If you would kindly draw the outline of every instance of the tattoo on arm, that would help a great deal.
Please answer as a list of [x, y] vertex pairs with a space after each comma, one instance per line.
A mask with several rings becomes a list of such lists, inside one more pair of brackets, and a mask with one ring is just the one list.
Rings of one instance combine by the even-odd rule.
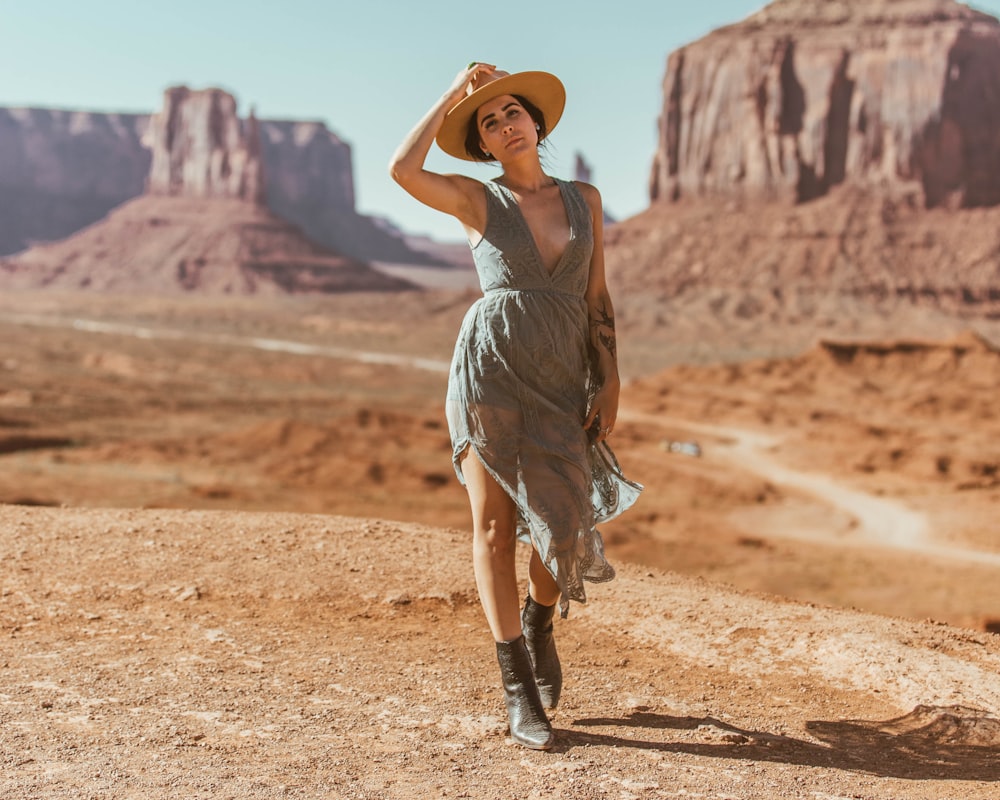
[[599, 308], [593, 309], [590, 323], [592, 327], [596, 328], [601, 327], [605, 327], [610, 328], [613, 332], [615, 329], [615, 324], [614, 317], [608, 312], [607, 305], [602, 302]]
[[607, 304], [603, 302], [596, 308], [592, 309], [590, 324], [597, 342], [604, 347], [613, 359], [617, 360], [616, 346], [615, 321], [613, 315], [609, 312]]
[[600, 342], [610, 354], [613, 359], [617, 360], [616, 349], [616, 337], [614, 333], [609, 334], [602, 332], [598, 332], [598, 339]]

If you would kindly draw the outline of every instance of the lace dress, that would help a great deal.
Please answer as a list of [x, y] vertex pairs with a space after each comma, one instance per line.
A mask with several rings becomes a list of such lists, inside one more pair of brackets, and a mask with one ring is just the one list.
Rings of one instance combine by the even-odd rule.
[[600, 582], [611, 580], [616, 572], [606, 559], [597, 523], [612, 519], [634, 503], [643, 487], [625, 478], [608, 444], [594, 445], [582, 427], [595, 386], [589, 354], [588, 309], [584, 298], [593, 248], [593, 234], [589, 206], [573, 182], [557, 181], [570, 224], [570, 242], [552, 273], [547, 271], [529, 228], [511, 191], [496, 182], [486, 184], [487, 220], [484, 237], [472, 250], [484, 296], [472, 305], [461, 324], [448, 380], [447, 413], [456, 473], [464, 484], [460, 462], [469, 447], [517, 505], [519, 539], [532, 543], [561, 589], [560, 610], [565, 618], [571, 600], [586, 602], [583, 581]]

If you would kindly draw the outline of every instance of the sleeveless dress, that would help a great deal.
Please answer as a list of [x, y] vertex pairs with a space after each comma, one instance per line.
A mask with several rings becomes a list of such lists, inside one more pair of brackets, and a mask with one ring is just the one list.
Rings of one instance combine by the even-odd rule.
[[595, 524], [616, 517], [634, 503], [643, 487], [625, 478], [607, 442], [595, 446], [582, 426], [597, 385], [590, 358], [589, 316], [585, 297], [594, 242], [590, 209], [575, 183], [556, 180], [570, 224], [570, 240], [554, 271], [549, 275], [512, 191], [495, 182], [486, 183], [487, 219], [483, 238], [472, 250], [483, 294], [468, 310], [460, 329], [449, 374], [447, 415], [456, 473], [465, 484], [459, 462], [469, 448], [517, 505], [517, 538], [533, 545], [561, 590], [560, 611], [566, 617], [570, 600], [586, 602], [583, 581], [610, 581], [616, 573], [605, 557], [602, 538]]

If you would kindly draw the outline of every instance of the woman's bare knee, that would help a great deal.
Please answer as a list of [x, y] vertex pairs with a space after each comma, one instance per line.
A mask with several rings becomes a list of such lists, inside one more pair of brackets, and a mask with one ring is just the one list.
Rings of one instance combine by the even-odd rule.
[[513, 526], [494, 518], [486, 520], [481, 524], [475, 526], [474, 535], [479, 546], [487, 548], [490, 552], [498, 554], [506, 554], [514, 551], [516, 544], [516, 533]]

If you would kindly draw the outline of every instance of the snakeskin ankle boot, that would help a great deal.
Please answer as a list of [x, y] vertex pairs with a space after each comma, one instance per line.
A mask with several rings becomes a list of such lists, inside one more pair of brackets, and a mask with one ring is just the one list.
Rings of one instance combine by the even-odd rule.
[[529, 594], [521, 615], [522, 629], [528, 651], [533, 665], [535, 677], [543, 707], [547, 709], [555, 709], [558, 703], [562, 687], [562, 670], [556, 650], [553, 633], [553, 617], [555, 606], [542, 606], [532, 599]]
[[523, 636], [509, 642], [497, 642], [496, 647], [501, 673], [512, 738], [518, 743], [530, 749], [545, 750], [550, 749], [554, 741], [554, 734], [543, 708], [533, 674], [531, 661]]

